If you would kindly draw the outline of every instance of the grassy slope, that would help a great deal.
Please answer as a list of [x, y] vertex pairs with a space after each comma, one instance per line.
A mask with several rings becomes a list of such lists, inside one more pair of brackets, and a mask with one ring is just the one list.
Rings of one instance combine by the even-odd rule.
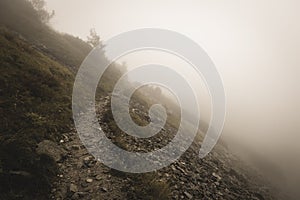
[[[75, 73], [83, 60], [92, 49], [87, 43], [71, 35], [58, 33], [40, 21], [31, 5], [26, 0], [0, 0], [0, 7], [0, 120], [0, 199], [45, 199], [49, 190], [51, 181], [56, 172], [57, 167], [55, 162], [45, 155], [39, 156], [35, 151], [37, 143], [45, 139], [56, 141], [60, 139], [62, 133], [67, 131], [72, 127], [71, 110], [71, 94]], [[108, 73], [105, 80], [105, 86], [99, 89], [100, 93], [108, 92], [119, 75], [114, 67]], [[10, 170], [25, 172], [30, 174], [19, 176], [11, 175]]]
[[[0, 151], [1, 167], [0, 182], [1, 198], [9, 199], [25, 193], [42, 195], [32, 191], [39, 191], [42, 193], [47, 191], [52, 177], [55, 173], [56, 164], [49, 157], [37, 155], [35, 151], [36, 144], [44, 139], [56, 140], [60, 137], [60, 133], [68, 130], [71, 125], [71, 92], [73, 75], [68, 69], [37, 50], [29, 44], [19, 38], [16, 34], [5, 29], [0, 29], [0, 59], [1, 63], [0, 72], [0, 91], [1, 95], [0, 102], [1, 123], [0, 130]], [[13, 176], [9, 174], [9, 170], [29, 172], [30, 176]]]
[[[65, 34], [57, 33], [46, 25], [41, 23], [31, 5], [24, 0], [0, 0], [0, 110], [1, 122], [0, 129], [0, 199], [14, 199], [19, 198], [26, 199], [43, 199], [49, 190], [52, 178], [56, 173], [56, 163], [45, 155], [39, 156], [35, 150], [37, 143], [45, 139], [56, 141], [61, 137], [61, 133], [69, 130], [72, 125], [71, 112], [71, 96], [74, 74], [84, 58], [92, 48], [86, 43], [78, 38]], [[11, 170], [28, 173], [20, 176], [10, 174]]]

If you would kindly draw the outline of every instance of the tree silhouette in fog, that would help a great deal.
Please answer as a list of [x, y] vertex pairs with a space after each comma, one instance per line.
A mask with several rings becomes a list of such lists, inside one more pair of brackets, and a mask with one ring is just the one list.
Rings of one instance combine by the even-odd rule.
[[87, 38], [87, 43], [88, 43], [93, 47], [98, 47], [96, 46], [100, 45], [102, 46], [101, 42], [100, 37], [97, 33], [95, 29], [96, 28], [92, 28], [91, 30], [90, 28], [90, 34]]

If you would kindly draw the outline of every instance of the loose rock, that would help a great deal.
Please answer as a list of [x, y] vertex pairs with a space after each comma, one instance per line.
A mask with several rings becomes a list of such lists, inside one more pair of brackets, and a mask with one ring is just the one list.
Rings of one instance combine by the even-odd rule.
[[70, 189], [70, 192], [74, 193], [78, 192], [78, 189], [76, 185], [72, 183], [70, 185], [69, 191]]

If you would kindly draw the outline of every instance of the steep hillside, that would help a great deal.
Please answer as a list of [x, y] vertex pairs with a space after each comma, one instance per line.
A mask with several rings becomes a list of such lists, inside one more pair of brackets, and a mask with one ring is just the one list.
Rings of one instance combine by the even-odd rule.
[[[52, 145], [56, 145], [64, 137], [63, 133], [70, 131], [73, 125], [71, 109], [71, 94], [76, 71], [85, 57], [93, 49], [89, 44], [76, 37], [66, 34], [58, 33], [42, 21], [31, 4], [25, 0], [0, 0], [0, 7], [0, 114], [1, 118], [0, 135], [0, 199], [44, 199], [49, 192], [53, 177], [57, 175], [57, 160], [46, 152], [37, 148], [39, 143], [46, 141]], [[106, 72], [109, 74], [104, 81], [106, 85], [98, 90], [100, 95], [106, 93], [117, 79], [119, 72], [115, 67]], [[42, 145], [47, 150], [48, 146]]]
[[[60, 175], [56, 180], [50, 196], [53, 199], [79, 199], [83, 200], [98, 199], [162, 200], [175, 199], [198, 199], [213, 200], [217, 199], [232, 200], [240, 199], [247, 200], [259, 200], [288, 199], [285, 197], [280, 198], [273, 194], [273, 189], [263, 178], [235, 156], [230, 153], [223, 145], [218, 144], [210, 154], [203, 159], [199, 159], [198, 154], [202, 139], [201, 135], [198, 135], [193, 143], [190, 147], [180, 158], [170, 165], [158, 170], [147, 173], [129, 173], [117, 171], [106, 166], [91, 155], [87, 150], [80, 140], [76, 132], [71, 132], [66, 135], [67, 141], [61, 144], [69, 152], [68, 156], [60, 165]], [[101, 128], [105, 131], [106, 135], [113, 143], [126, 150], [132, 152], [151, 152], [155, 149], [161, 148], [170, 142], [178, 130], [172, 124], [167, 122], [164, 127], [159, 133], [152, 137], [144, 139], [132, 137], [120, 130], [116, 125], [111, 114], [111, 98], [108, 96], [102, 98], [100, 102], [96, 105], [97, 114]], [[142, 124], [149, 123], [148, 115], [143, 104], [132, 100], [131, 116]], [[128, 165], [120, 155], [103, 152], [100, 154], [108, 158], [113, 158], [122, 163], [122, 167]], [[87, 131], [84, 137], [90, 141], [93, 141], [100, 146], [106, 142], [100, 141]], [[86, 122], [88, 114], [81, 117], [82, 122]], [[87, 125], [85, 130], [90, 130]], [[95, 122], [94, 127], [99, 122]], [[98, 151], [103, 151], [100, 147]], [[164, 155], [159, 159], [164, 159]], [[143, 163], [138, 163], [139, 167]]]
[[[110, 199], [114, 197], [118, 199], [244, 199], [273, 199], [268, 187], [256, 179], [250, 181], [251, 173], [234, 167], [240, 163], [222, 146], [203, 160], [199, 160], [197, 155], [202, 137], [198, 139], [180, 160], [170, 166], [152, 173], [134, 175], [109, 169], [90, 155], [80, 141], [73, 127], [71, 104], [72, 87], [76, 73], [82, 61], [92, 49], [88, 43], [71, 35], [58, 33], [41, 20], [38, 14], [29, 1], [25, 0], [0, 0], [0, 200], [21, 199], [47, 199], [51, 196], [56, 199], [99, 199], [99, 194], [102, 199]], [[169, 142], [176, 132], [179, 116], [173, 115], [168, 118], [167, 125], [158, 136], [147, 140], [133, 140], [117, 128], [111, 115], [109, 94], [122, 72], [127, 69], [124, 65], [112, 64], [100, 81], [96, 97], [99, 122], [113, 142], [123, 148], [130, 151], [149, 151], [161, 147]], [[149, 123], [148, 109], [153, 102], [146, 99], [144, 94], [138, 93], [132, 100], [131, 116], [137, 124], [144, 125]], [[178, 105], [172, 105], [165, 99], [169, 107], [173, 108]], [[206, 125], [201, 124], [201, 130], [206, 129]], [[106, 59], [104, 51], [101, 59]], [[155, 97], [161, 101], [163, 96]]]
[[[49, 178], [55, 173], [55, 165], [50, 158], [36, 154], [35, 147], [39, 142], [45, 139], [58, 140], [61, 132], [68, 131], [71, 125], [71, 94], [73, 75], [68, 69], [44, 54], [34, 46], [21, 39], [17, 33], [1, 28], [0, 33], [0, 59], [1, 63], [0, 74], [0, 89], [1, 87], [0, 110], [1, 116], [0, 137], [1, 181], [1, 190], [13, 191], [16, 186], [28, 187], [36, 190], [36, 185], [40, 189], [45, 189], [50, 182]], [[27, 176], [17, 175], [13, 176], [11, 172], [21, 172]], [[25, 186], [19, 184], [19, 181], [26, 182]], [[5, 193], [1, 191], [1, 196]]]
[[82, 61], [92, 48], [91, 46], [80, 39], [67, 34], [62, 34], [55, 31], [46, 24], [41, 21], [37, 13], [29, 2], [25, 0], [0, 0], [0, 24], [6, 27], [19, 33], [20, 35], [31, 43], [39, 47], [42, 51], [50, 56], [54, 59], [66, 65], [72, 69], [72, 71], [76, 71]]

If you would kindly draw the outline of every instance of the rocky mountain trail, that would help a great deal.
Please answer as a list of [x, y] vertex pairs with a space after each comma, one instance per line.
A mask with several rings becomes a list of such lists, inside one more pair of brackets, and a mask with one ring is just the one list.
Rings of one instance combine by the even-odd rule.
[[123, 199], [125, 194], [120, 190], [122, 185], [123, 180], [119, 178], [113, 177], [110, 174], [110, 169], [104, 165], [94, 159], [94, 157], [90, 155], [78, 137], [75, 132], [68, 134], [69, 141], [61, 144], [68, 153], [66, 159], [58, 163], [60, 170], [60, 174], [58, 174], [57, 179], [53, 186], [51, 194], [51, 199]]
[[[198, 158], [198, 152], [200, 148], [201, 142], [198, 136], [191, 146], [178, 160], [167, 167], [153, 172], [142, 174], [134, 174], [122, 172], [111, 169], [95, 159], [87, 150], [75, 131], [65, 134], [65, 138], [59, 145], [67, 152], [64, 158], [58, 161], [60, 171], [54, 184], [50, 197], [55, 200], [64, 199], [154, 199], [245, 199], [264, 200], [275, 199], [272, 195], [270, 187], [264, 182], [262, 178], [244, 164], [235, 156], [229, 153], [227, 149], [221, 145], [217, 145], [213, 151], [203, 159]], [[108, 125], [104, 116], [109, 110], [109, 98], [103, 98], [97, 106], [99, 121], [102, 129], [107, 133], [107, 137], [127, 150], [148, 151], [142, 148], [151, 145], [156, 146], [152, 148], [160, 147], [160, 144], [152, 144], [159, 143], [164, 139], [169, 141], [175, 130], [167, 125], [164, 129], [170, 138], [164, 138], [165, 133], [158, 136], [149, 141], [131, 140], [123, 135], [112, 131]]]

